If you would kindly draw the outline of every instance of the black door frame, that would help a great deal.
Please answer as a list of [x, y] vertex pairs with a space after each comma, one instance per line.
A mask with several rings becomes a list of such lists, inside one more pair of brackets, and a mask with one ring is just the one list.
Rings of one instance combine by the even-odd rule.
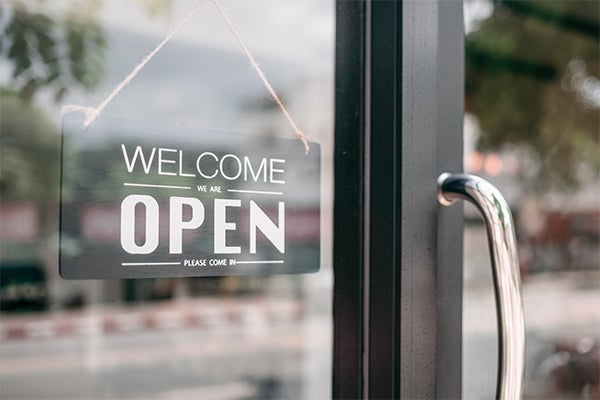
[[456, 207], [441, 211], [436, 204], [436, 177], [443, 171], [457, 172], [462, 169], [463, 69], [463, 42], [462, 3], [458, 0], [404, 0], [337, 0], [336, 13], [335, 145], [334, 264], [334, 319], [333, 398], [459, 398], [461, 392], [462, 210]]

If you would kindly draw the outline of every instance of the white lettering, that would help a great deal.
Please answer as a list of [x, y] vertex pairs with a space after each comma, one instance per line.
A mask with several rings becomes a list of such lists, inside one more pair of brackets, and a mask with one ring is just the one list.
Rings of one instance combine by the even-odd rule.
[[257, 228], [261, 230], [268, 240], [283, 254], [285, 253], [285, 205], [282, 201], [278, 203], [278, 220], [279, 226], [276, 226], [254, 201], [250, 201], [250, 253], [255, 254], [256, 252], [256, 232]]
[[217, 176], [218, 171], [216, 167], [212, 175], [205, 175], [201, 169], [200, 165], [201, 161], [202, 158], [206, 155], [212, 156], [215, 160], [216, 161], [218, 162], [218, 158], [214, 153], [210, 152], [204, 152], [197, 158], [196, 163], [196, 168], [199, 173], [203, 178], [207, 179], [211, 179]]
[[[144, 195], [129, 195], [122, 201], [121, 208], [121, 245], [124, 250], [130, 254], [150, 254], [158, 247], [159, 241], [159, 206], [155, 199], [150, 196]], [[145, 208], [145, 243], [139, 247], [135, 240], [135, 207], [139, 204], [143, 204]]]
[[280, 163], [285, 164], [285, 160], [279, 159], [270, 159], [270, 182], [273, 183], [281, 184], [285, 184], [285, 180], [278, 180], [274, 179], [274, 173], [284, 173], [284, 169], [275, 169], [274, 167], [274, 163]]
[[[204, 221], [205, 213], [204, 206], [198, 198], [182, 197], [170, 197], [170, 222], [169, 251], [172, 254], [182, 254], [182, 233], [184, 229], [195, 229], [201, 226]], [[183, 208], [184, 204], [190, 206], [192, 211], [190, 221], [183, 221]]]
[[251, 162], [247, 156], [244, 156], [244, 180], [247, 181], [248, 179], [248, 172], [249, 170], [251, 175], [255, 182], [258, 181], [260, 175], [262, 169], [263, 172], [263, 182], [266, 182], [267, 176], [267, 165], [266, 158], [262, 158], [262, 159], [257, 172], [255, 176]]
[[[240, 159], [236, 156], [232, 154], [225, 154], [221, 159], [219, 166], [221, 174], [225, 179], [230, 180], [234, 180], [238, 178], [241, 174], [242, 170], [242, 165]], [[237, 172], [238, 173], [233, 176], [227, 176], [224, 171], [223, 165], [225, 160], [227, 159], [230, 158], [234, 160], [237, 164]]]
[[178, 152], [175, 149], [159, 148], [158, 163], [158, 174], [161, 175], [170, 175], [174, 176], [178, 174], [171, 172], [163, 172], [162, 165], [165, 164], [175, 164], [176, 160], [163, 159], [163, 152]]
[[193, 174], [188, 174], [183, 172], [183, 151], [181, 150], [179, 150], [179, 176], [195, 177], [197, 175]]
[[140, 158], [144, 172], [148, 174], [153, 161], [154, 156], [155, 154], [156, 148], [152, 148], [152, 150], [148, 160], [145, 159], [141, 146], [137, 146], [134, 152], [133, 157], [130, 161], [124, 143], [121, 146], [125, 161], [127, 170], [130, 173], [132, 173], [136, 163], [138, 156]]
[[230, 223], [226, 222], [226, 211], [227, 207], [241, 207], [241, 201], [233, 199], [214, 199], [214, 253], [223, 254], [240, 254], [242, 249], [238, 246], [227, 246], [226, 241], [226, 232], [229, 230], [236, 230], [236, 223]]

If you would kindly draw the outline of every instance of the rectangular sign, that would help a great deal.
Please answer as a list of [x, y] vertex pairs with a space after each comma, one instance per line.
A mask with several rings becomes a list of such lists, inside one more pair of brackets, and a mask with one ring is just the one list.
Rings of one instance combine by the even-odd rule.
[[320, 258], [320, 149], [318, 144], [310, 143], [310, 153], [305, 155], [303, 144], [296, 140], [212, 132], [178, 126], [165, 126], [155, 123], [136, 123], [103, 117], [86, 129], [82, 128], [82, 119], [69, 114], [63, 121], [60, 251], [60, 275], [66, 279], [89, 279], [283, 274], [315, 272], [319, 270]]

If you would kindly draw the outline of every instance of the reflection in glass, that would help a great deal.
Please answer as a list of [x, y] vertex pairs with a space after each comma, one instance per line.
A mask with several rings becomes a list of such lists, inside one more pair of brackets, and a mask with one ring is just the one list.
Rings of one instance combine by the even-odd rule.
[[[600, 269], [600, 131], [599, 60], [600, 4], [595, 1], [502, 1], [471, 0], [465, 3], [467, 21], [466, 54], [465, 171], [486, 177], [504, 193], [517, 220], [517, 235], [523, 285], [527, 341], [525, 398], [597, 398], [600, 394]], [[495, 384], [496, 342], [491, 277], [486, 275], [488, 262], [482, 237], [483, 229], [472, 208], [467, 207], [465, 237], [464, 351], [463, 393], [466, 398], [490, 398]]]
[[[63, 281], [58, 275], [58, 216], [62, 112], [61, 104], [97, 105], [193, 8], [196, 2], [153, 0], [141, 3], [108, 0], [70, 4], [14, 0], [0, 4], [0, 52], [1, 124], [0, 283], [1, 299], [0, 384], [4, 398], [322, 398], [330, 396], [331, 352], [331, 240], [333, 117], [333, 3], [317, 1], [303, 2], [259, 1], [250, 3], [225, 1], [221, 2], [300, 128], [321, 147], [320, 243], [319, 272], [305, 275], [251, 276]], [[184, 140], [193, 142], [192, 131], [210, 132], [216, 143], [231, 132], [241, 136], [294, 138], [294, 132], [263, 86], [212, 4], [206, 1], [196, 16], [153, 58], [103, 112], [97, 123], [119, 120], [128, 125], [171, 126], [173, 132], [187, 132]], [[85, 215], [67, 214], [88, 234], [101, 241], [111, 235], [110, 205], [100, 200]], [[298, 258], [308, 260], [312, 257], [310, 238], [316, 233], [303, 222], [315, 220], [310, 210], [292, 217]], [[61, 237], [62, 254], [75, 256], [84, 250], [78, 235]], [[97, 142], [119, 140], [119, 129], [107, 129]], [[64, 159], [62, 167], [73, 170], [76, 160]], [[90, 163], [77, 172], [90, 175]], [[157, 129], [139, 134], [149, 137], [161, 131]], [[85, 181], [94, 176], [62, 177]], [[95, 143], [92, 129], [86, 140]], [[62, 192], [65, 201], [74, 193]]]

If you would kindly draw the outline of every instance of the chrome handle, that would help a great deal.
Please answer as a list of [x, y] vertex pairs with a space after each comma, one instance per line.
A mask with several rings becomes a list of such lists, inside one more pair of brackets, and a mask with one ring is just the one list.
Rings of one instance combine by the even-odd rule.
[[496, 391], [496, 398], [501, 400], [518, 399], [522, 397], [522, 392], [525, 362], [525, 333], [519, 268], [513, 219], [508, 204], [498, 189], [484, 179], [470, 175], [443, 173], [438, 179], [438, 202], [444, 206], [449, 206], [459, 199], [465, 199], [474, 204], [483, 215], [488, 237], [488, 243], [490, 248], [499, 330], [499, 342], [498, 375]]

